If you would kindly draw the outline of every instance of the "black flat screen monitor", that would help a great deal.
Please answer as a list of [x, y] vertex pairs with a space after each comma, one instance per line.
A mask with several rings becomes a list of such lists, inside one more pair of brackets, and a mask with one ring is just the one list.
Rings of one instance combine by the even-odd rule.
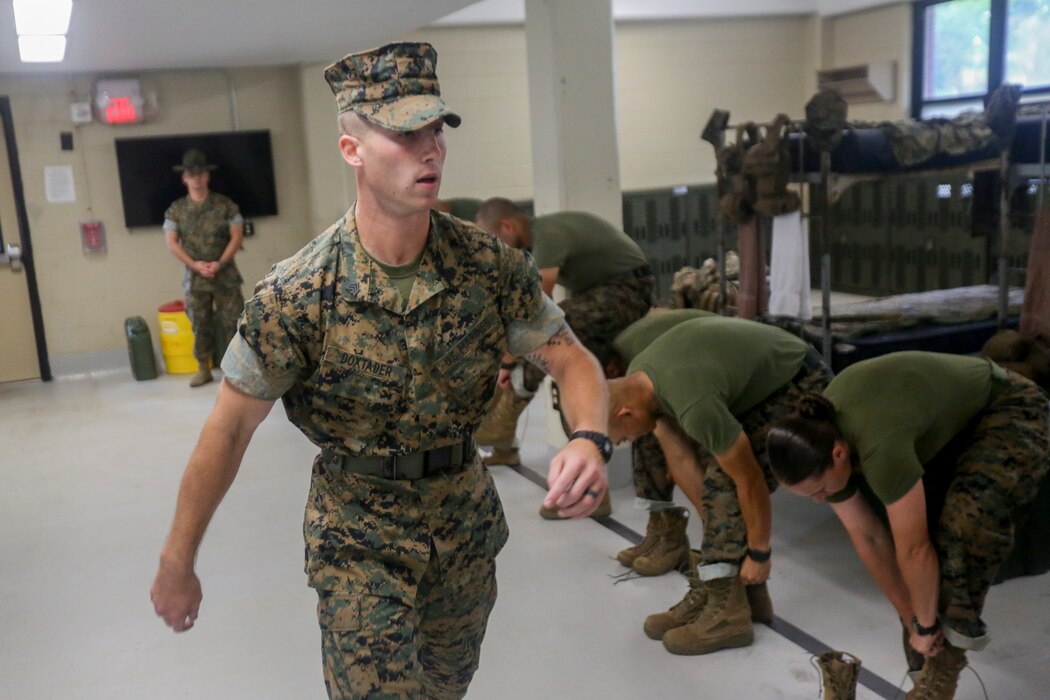
[[184, 152], [191, 148], [201, 148], [210, 162], [219, 166], [211, 174], [209, 186], [211, 190], [228, 196], [239, 206], [243, 216], [250, 218], [277, 214], [277, 206], [270, 135], [268, 130], [246, 131], [116, 139], [115, 143], [125, 223], [128, 228], [162, 226], [165, 211], [172, 202], [186, 194], [186, 188], [181, 179], [181, 174], [172, 168], [181, 164]]

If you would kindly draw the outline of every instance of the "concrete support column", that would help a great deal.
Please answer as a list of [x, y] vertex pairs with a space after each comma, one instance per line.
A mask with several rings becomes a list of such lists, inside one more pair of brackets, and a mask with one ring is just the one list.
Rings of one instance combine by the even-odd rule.
[[[614, 25], [611, 0], [525, 0], [527, 51], [535, 214], [542, 214], [565, 210], [589, 211], [618, 227], [623, 226], [616, 117], [614, 69]], [[559, 421], [551, 406], [548, 378], [541, 388], [548, 407], [548, 441], [554, 447], [560, 447], [566, 441]], [[563, 298], [563, 290], [555, 287], [555, 300]]]
[[614, 84], [614, 29], [611, 0], [526, 0], [525, 5], [535, 212], [539, 214], [569, 209], [588, 211], [622, 227], [622, 198], [620, 182]]

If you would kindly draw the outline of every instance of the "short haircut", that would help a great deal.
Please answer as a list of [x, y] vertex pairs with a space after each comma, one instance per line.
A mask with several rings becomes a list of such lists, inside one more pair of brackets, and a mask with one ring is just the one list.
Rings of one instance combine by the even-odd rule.
[[487, 229], [493, 229], [502, 219], [511, 218], [526, 217], [523, 211], [511, 200], [501, 197], [494, 197], [482, 202], [475, 215], [475, 222]]

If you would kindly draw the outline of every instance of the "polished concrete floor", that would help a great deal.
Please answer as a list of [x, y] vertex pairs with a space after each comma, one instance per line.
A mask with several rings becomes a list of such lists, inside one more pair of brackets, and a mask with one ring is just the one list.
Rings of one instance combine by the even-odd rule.
[[[0, 386], [0, 697], [4, 700], [72, 699], [322, 699], [314, 594], [304, 585], [301, 522], [313, 449], [276, 407], [255, 436], [238, 478], [211, 524], [197, 563], [206, 597], [195, 629], [174, 635], [154, 616], [148, 595], [160, 545], [168, 527], [182, 470], [218, 385], [189, 390], [184, 375], [137, 383], [126, 371]], [[548, 522], [537, 516], [549, 453], [544, 403], [535, 400], [520, 425], [525, 467], [493, 469], [513, 535], [498, 561], [500, 598], [491, 619], [479, 669], [468, 697], [485, 699], [684, 698], [728, 699], [817, 698], [821, 693], [811, 654], [830, 648], [848, 651], [863, 660], [865, 672], [857, 698], [893, 698], [905, 675], [897, 620], [862, 568], [830, 510], [780, 491], [774, 496], [774, 563], [770, 587], [778, 616], [774, 625], [758, 627], [754, 646], [703, 657], [675, 657], [642, 634], [643, 617], [678, 602], [686, 588], [680, 574], [616, 582], [623, 570], [610, 556], [643, 534], [647, 515], [633, 508], [625, 450], [619, 450], [612, 464], [614, 513], [608, 521]], [[1050, 685], [1050, 575], [1011, 580], [992, 589], [985, 614], [995, 638], [989, 648], [971, 659], [992, 700], [1047, 698]], [[964, 670], [958, 698], [984, 698], [977, 676]], [[699, 542], [699, 521], [689, 524], [695, 547]]]

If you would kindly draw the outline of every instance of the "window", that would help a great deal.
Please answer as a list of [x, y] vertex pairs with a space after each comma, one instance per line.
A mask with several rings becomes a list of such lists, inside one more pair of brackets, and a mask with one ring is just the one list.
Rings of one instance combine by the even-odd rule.
[[913, 116], [924, 118], [935, 116], [952, 116], [967, 109], [982, 109], [985, 96], [1004, 82], [1018, 83], [1024, 86], [1025, 94], [1050, 93], [1050, 42], [1045, 41], [1050, 34], [1050, 0], [920, 0], [914, 4], [913, 95]]

